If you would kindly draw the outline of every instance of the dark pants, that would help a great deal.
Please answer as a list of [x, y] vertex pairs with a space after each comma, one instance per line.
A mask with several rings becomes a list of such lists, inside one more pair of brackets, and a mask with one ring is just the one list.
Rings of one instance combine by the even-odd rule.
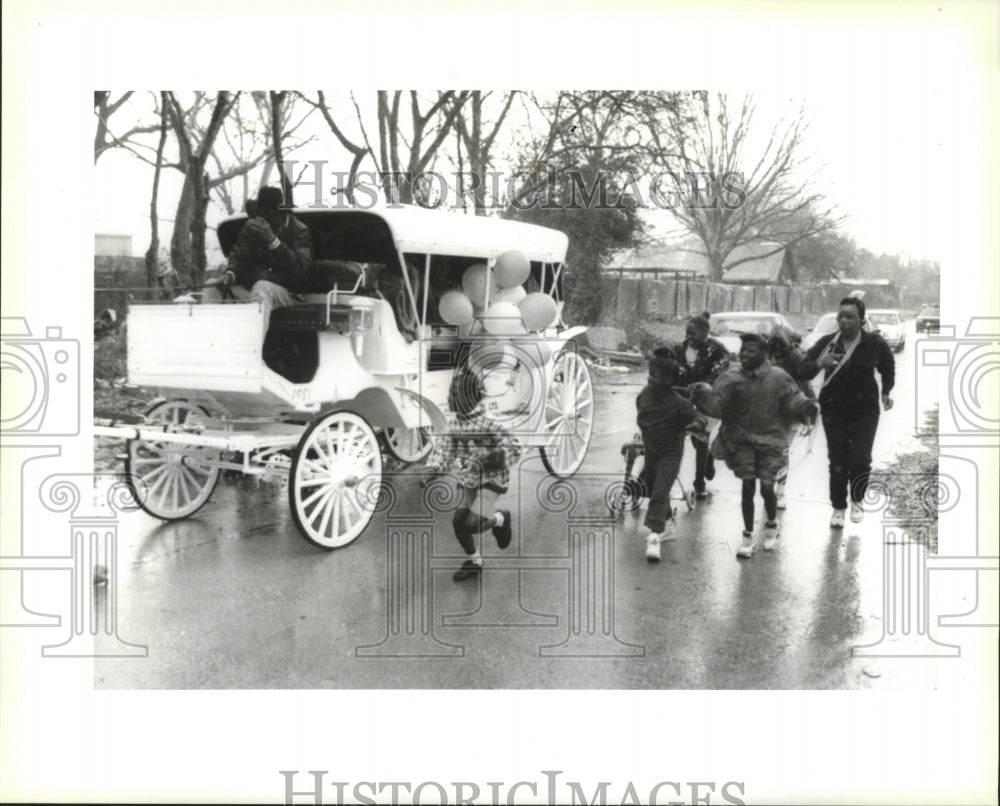
[[679, 471], [681, 456], [654, 457], [647, 453], [642, 474], [642, 479], [650, 498], [649, 505], [644, 523], [652, 532], [661, 533], [665, 528], [666, 522], [672, 518], [672, 509], [670, 505], [670, 493]]
[[[691, 442], [695, 450], [695, 475], [694, 488], [696, 492], [704, 492], [706, 487], [706, 472], [714, 460], [711, 453], [708, 439], [704, 438], [698, 439], [692, 435]], [[714, 476], [714, 472], [711, 472], [707, 475]]]
[[877, 411], [858, 415], [846, 415], [840, 412], [823, 412], [822, 420], [828, 446], [830, 502], [835, 509], [847, 509], [848, 492], [852, 501], [859, 502], [864, 498], [867, 489], [872, 459], [872, 448], [880, 416]]
[[[499, 494], [488, 489], [475, 490], [458, 484], [458, 493], [461, 499], [452, 519], [455, 535], [463, 550], [468, 555], [473, 555], [477, 550], [474, 535], [485, 531], [494, 525], [492, 515]], [[484, 515], [488, 511], [491, 515]]]

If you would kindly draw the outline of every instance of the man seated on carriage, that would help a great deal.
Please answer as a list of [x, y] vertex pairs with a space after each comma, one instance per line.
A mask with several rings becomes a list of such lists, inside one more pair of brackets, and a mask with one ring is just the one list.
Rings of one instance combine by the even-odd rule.
[[[293, 305], [296, 301], [289, 292], [305, 281], [313, 262], [312, 238], [309, 229], [286, 209], [281, 207], [283, 200], [282, 190], [275, 187], [261, 187], [255, 204], [248, 203], [249, 218], [242, 228], [230, 253], [226, 271], [219, 285], [228, 288], [235, 299], [242, 301], [259, 301], [263, 310], [263, 337], [267, 334], [272, 309]], [[220, 287], [208, 289], [203, 298], [205, 302], [219, 302], [224, 298]]]

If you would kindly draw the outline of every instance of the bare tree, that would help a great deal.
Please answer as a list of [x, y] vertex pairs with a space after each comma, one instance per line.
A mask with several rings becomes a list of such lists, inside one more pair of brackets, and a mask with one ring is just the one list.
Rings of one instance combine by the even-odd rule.
[[[477, 91], [470, 92], [468, 100], [455, 118], [455, 124], [459, 138], [458, 158], [461, 164], [463, 146], [469, 161], [469, 173], [472, 177], [472, 186], [468, 190], [473, 195], [476, 215], [486, 215], [487, 172], [491, 163], [491, 152], [517, 94], [515, 91], [501, 93], [501, 107], [492, 120], [486, 121], [486, 104], [492, 93]], [[459, 170], [460, 174], [464, 173], [460, 164]], [[455, 103], [461, 102], [456, 98]]]
[[334, 135], [351, 156], [346, 193], [351, 200], [357, 177], [365, 159], [370, 158], [381, 175], [383, 190], [388, 197], [407, 203], [426, 200], [425, 190], [414, 186], [414, 180], [429, 169], [446, 139], [456, 125], [456, 120], [470, 92], [438, 91], [437, 98], [425, 109], [421, 108], [425, 103], [415, 91], [409, 92], [408, 115], [403, 108], [403, 91], [377, 91], [375, 121], [378, 142], [373, 144], [366, 125], [366, 119], [354, 94], [350, 95], [354, 110], [354, 119], [360, 132], [360, 142], [348, 136], [344, 126], [336, 122], [325, 94], [320, 90], [317, 101], [306, 100], [321, 112]]
[[[837, 226], [844, 219], [813, 184], [815, 176], [809, 173], [808, 158], [803, 152], [806, 123], [803, 108], [767, 128], [755, 125], [756, 103], [750, 94], [737, 102], [722, 92], [714, 95], [703, 92], [689, 94], [685, 103], [665, 109], [663, 135], [659, 144], [665, 151], [656, 161], [670, 173], [662, 173], [663, 189], [673, 202], [667, 205], [678, 223], [696, 238], [711, 263], [711, 279], [718, 282], [726, 271], [750, 259], [770, 256], [808, 237]], [[736, 249], [747, 244], [773, 244], [771, 251], [756, 250], [752, 256]]]
[[[566, 91], [553, 95], [526, 95], [526, 108], [530, 121], [530, 138], [522, 144], [521, 184], [509, 189], [505, 216], [556, 228], [568, 233], [570, 245], [566, 261], [574, 267], [566, 291], [571, 320], [590, 323], [600, 319], [604, 298], [599, 271], [613, 251], [637, 246], [643, 236], [643, 223], [638, 213], [638, 204], [624, 195], [631, 176], [652, 172], [655, 161], [655, 145], [649, 127], [648, 107], [652, 105], [651, 93], [595, 91]], [[660, 105], [673, 103], [673, 95], [665, 93], [659, 99]]]
[[111, 91], [94, 91], [94, 109], [97, 119], [94, 143], [94, 163], [96, 164], [101, 155], [112, 148], [131, 145], [137, 135], [155, 132], [159, 129], [159, 124], [137, 124], [126, 129], [123, 133], [116, 135], [111, 131], [111, 117], [120, 110], [133, 95], [133, 91], [124, 92], [115, 100], [111, 100]]
[[[187, 109], [183, 108], [172, 91], [164, 94], [168, 117], [178, 143], [180, 156], [179, 164], [184, 172], [184, 181], [178, 206], [171, 243], [171, 263], [180, 276], [196, 286], [204, 282], [207, 261], [205, 248], [206, 218], [209, 196], [209, 178], [204, 169], [225, 119], [232, 108], [237, 96], [225, 91], [219, 91], [212, 100], [202, 93], [198, 93], [194, 104]], [[196, 124], [197, 112], [210, 106], [210, 119], [203, 129]]]
[[[297, 103], [300, 97], [286, 91], [280, 93], [252, 91], [240, 95], [225, 122], [218, 141], [211, 154], [214, 171], [207, 184], [230, 216], [241, 210], [253, 193], [250, 183], [250, 176], [257, 168], [264, 166], [261, 184], [267, 183], [271, 170], [277, 165], [286, 200], [292, 203], [291, 177], [286, 187], [282, 167], [287, 156], [313, 140], [313, 136], [299, 137], [300, 128], [314, 110], [309, 108], [303, 115]], [[280, 155], [276, 155], [276, 149], [280, 149]]]
[[150, 203], [150, 219], [151, 235], [150, 244], [145, 255], [145, 260], [147, 283], [150, 287], [154, 287], [157, 281], [159, 252], [160, 246], [158, 230], [158, 202], [159, 186], [168, 126], [166, 93], [161, 91], [159, 138], [156, 157]]

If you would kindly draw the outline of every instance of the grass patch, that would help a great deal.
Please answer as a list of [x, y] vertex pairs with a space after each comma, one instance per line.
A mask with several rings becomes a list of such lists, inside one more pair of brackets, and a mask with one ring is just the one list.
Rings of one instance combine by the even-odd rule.
[[[887, 489], [891, 498], [886, 514], [893, 518], [900, 518], [905, 526], [915, 526], [919, 523], [927, 524], [927, 549], [932, 554], [938, 554], [938, 512], [933, 500], [928, 501], [927, 490], [932, 485], [936, 485], [939, 471], [938, 430], [938, 409], [925, 412], [926, 433], [919, 438], [923, 446], [921, 450], [899, 456], [891, 470], [873, 471], [872, 481]], [[920, 533], [914, 532], [914, 538], [920, 540]]]

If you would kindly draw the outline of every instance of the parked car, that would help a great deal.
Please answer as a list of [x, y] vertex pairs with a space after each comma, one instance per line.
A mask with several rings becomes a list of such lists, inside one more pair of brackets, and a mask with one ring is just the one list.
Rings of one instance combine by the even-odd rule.
[[868, 311], [868, 317], [875, 329], [895, 352], [902, 352], [905, 345], [905, 330], [898, 310], [888, 309], [875, 309]]
[[710, 318], [711, 334], [726, 347], [732, 357], [738, 356], [741, 344], [740, 334], [759, 332], [766, 337], [771, 335], [776, 329], [782, 330], [792, 343], [798, 343], [802, 337], [780, 313], [743, 311], [713, 313]]
[[[812, 328], [809, 328], [806, 335], [801, 342], [800, 346], [803, 351], [807, 351], [823, 336], [836, 332], [838, 328], [837, 321], [838, 311], [833, 311], [823, 315]], [[866, 312], [866, 316], [861, 329], [871, 332], [878, 330], [871, 319], [870, 312]]]
[[915, 326], [917, 332], [935, 331], [939, 331], [940, 327], [940, 307], [938, 303], [925, 303], [921, 308], [916, 317]]

